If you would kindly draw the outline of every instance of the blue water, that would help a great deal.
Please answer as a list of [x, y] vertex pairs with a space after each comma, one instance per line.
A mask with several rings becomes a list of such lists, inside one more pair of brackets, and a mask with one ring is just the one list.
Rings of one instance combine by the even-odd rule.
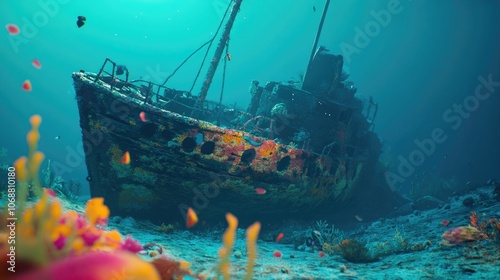
[[[431, 137], [434, 129], [441, 129], [446, 139], [424, 154], [408, 177], [424, 172], [433, 172], [444, 178], [455, 178], [461, 181], [484, 181], [491, 177], [500, 178], [500, 109], [500, 86], [491, 87], [491, 94], [475, 106], [470, 98], [479, 84], [478, 76], [500, 82], [500, 38], [499, 1], [437, 1], [413, 1], [354, 0], [331, 2], [320, 43], [336, 53], [345, 54], [345, 68], [358, 89], [358, 95], [366, 100], [371, 95], [379, 105], [376, 129], [392, 162], [392, 172], [398, 175], [398, 165], [415, 150], [422, 150], [414, 143]], [[21, 28], [21, 34], [11, 37], [4, 28], [0, 39], [0, 105], [0, 146], [8, 149], [11, 161], [26, 152], [26, 146], [22, 139], [29, 128], [28, 117], [36, 113], [42, 116], [40, 148], [52, 162], [60, 164], [63, 177], [84, 181], [87, 174], [82, 150], [78, 111], [70, 74], [81, 69], [96, 73], [107, 57], [127, 66], [133, 79], [142, 77], [160, 83], [193, 51], [212, 37], [229, 0], [148, 0], [60, 1], [4, 0], [1, 5], [0, 16], [2, 26], [13, 22]], [[232, 31], [229, 49], [233, 59], [228, 63], [224, 102], [245, 107], [249, 99], [248, 88], [252, 79], [262, 82], [291, 80], [305, 71], [324, 2], [317, 0], [244, 0]], [[169, 86], [180, 89], [190, 89], [204, 52], [199, 52], [169, 81]], [[218, 100], [221, 83], [220, 67], [207, 98]], [[466, 115], [446, 111], [467, 101], [472, 102]], [[26, 93], [20, 87], [25, 79], [31, 80], [34, 90]], [[86, 24], [79, 29], [75, 23], [80, 14], [87, 18]], [[31, 61], [36, 58], [42, 63], [42, 70], [31, 67]], [[193, 93], [197, 93], [202, 86], [198, 82]], [[359, 32], [365, 33], [363, 41]]]

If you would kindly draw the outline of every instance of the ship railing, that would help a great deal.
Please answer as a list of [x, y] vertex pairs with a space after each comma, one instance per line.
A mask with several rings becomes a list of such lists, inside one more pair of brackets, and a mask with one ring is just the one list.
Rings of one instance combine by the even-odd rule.
[[[111, 81], [115, 81], [116, 79], [120, 80], [117, 76], [126, 73], [125, 84], [128, 84], [129, 72], [127, 68], [123, 65], [119, 65], [113, 61], [108, 58], [106, 58], [102, 66], [99, 71], [94, 80], [94, 82], [96, 82], [102, 77], [103, 73], [108, 75], [111, 79]], [[105, 70], [105, 68], [107, 63], [109, 63], [112, 65], [112, 69], [111, 73]], [[112, 91], [114, 83], [110, 83], [111, 89]]]
[[[154, 96], [158, 100], [164, 100], [178, 104], [192, 110], [204, 111], [203, 110], [183, 103], [178, 101], [173, 98], [170, 98], [161, 94], [162, 90], [172, 90], [164, 85], [159, 84], [149, 81], [141, 79], [133, 80], [129, 82], [129, 72], [127, 68], [123, 65], [119, 65], [115, 62], [108, 58], [106, 58], [103, 64], [95, 78], [94, 83], [100, 80], [109, 84], [112, 91], [116, 81], [120, 81], [124, 82], [124, 85], [134, 88], [139, 91], [144, 98], [143, 102], [145, 103], [152, 104]], [[125, 80], [120, 79], [118, 76], [123, 74], [127, 74]], [[108, 63], [111, 64], [111, 70], [105, 70], [110, 67], [106, 67]], [[108, 79], [112, 82], [107, 81]], [[106, 77], [106, 79], [102, 78]]]
[[[94, 82], [101, 81], [110, 85], [112, 91], [113, 89], [121, 91], [122, 88], [118, 85], [122, 85], [137, 90], [143, 98], [143, 103], [154, 105], [164, 105], [170, 103], [174, 103], [184, 107], [191, 112], [198, 112], [201, 117], [208, 111], [212, 112], [219, 107], [218, 114], [219, 114], [223, 111], [219, 103], [217, 106], [208, 101], [204, 104], [203, 108], [192, 106], [176, 100], [179, 94], [189, 96], [192, 94], [187, 91], [178, 91], [163, 85], [142, 79], [138, 79], [129, 81], [129, 71], [125, 66], [120, 65], [108, 58], [106, 58], [98, 73], [94, 79]], [[176, 91], [177, 93], [172, 97], [162, 94], [168, 91]], [[237, 111], [240, 114], [249, 114], [238, 109], [234, 105], [233, 109]], [[127, 74], [125, 80], [120, 79], [119, 75]], [[186, 113], [182, 115], [189, 116], [190, 114]], [[163, 104], [159, 104], [162, 102], [166, 102]]]

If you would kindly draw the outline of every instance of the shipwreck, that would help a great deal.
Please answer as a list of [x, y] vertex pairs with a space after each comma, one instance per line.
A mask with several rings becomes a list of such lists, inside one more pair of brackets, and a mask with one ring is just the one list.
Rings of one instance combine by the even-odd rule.
[[[194, 208], [202, 221], [222, 221], [226, 212], [231, 212], [243, 220], [260, 220], [313, 215], [339, 209], [358, 194], [367, 190], [380, 154], [380, 141], [372, 129], [378, 106], [371, 100], [366, 105], [355, 96], [356, 88], [342, 71], [343, 58], [315, 44], [306, 73], [301, 81], [281, 82], [269, 82], [261, 86], [256, 80], [250, 83], [251, 102], [245, 110], [204, 99], [218, 63], [228, 58], [223, 55], [229, 32], [242, 0], [235, 0], [232, 9], [199, 94], [170, 88], [165, 85], [142, 80], [129, 80], [128, 68], [107, 59], [97, 73], [79, 71], [72, 74], [78, 105], [91, 195], [103, 197], [114, 215], [127, 215], [159, 221], [181, 220], [188, 207]], [[123, 164], [122, 158], [127, 151], [130, 155], [130, 164]]]

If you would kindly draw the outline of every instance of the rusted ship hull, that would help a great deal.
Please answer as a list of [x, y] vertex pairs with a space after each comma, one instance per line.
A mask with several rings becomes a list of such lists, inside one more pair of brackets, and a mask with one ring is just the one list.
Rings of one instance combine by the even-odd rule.
[[[293, 146], [281, 144], [271, 140], [254, 136], [246, 132], [223, 128], [210, 123], [178, 114], [146, 103], [140, 93], [114, 78], [106, 82], [91, 73], [73, 73], [79, 110], [91, 195], [103, 197], [114, 215], [129, 215], [162, 222], [182, 219], [187, 207], [191, 207], [197, 211], [201, 220], [212, 221], [222, 220], [226, 212], [231, 212], [244, 220], [260, 220], [313, 215], [325, 210], [332, 211], [340, 207], [354, 195], [362, 190], [359, 185], [371, 172], [379, 154], [364, 160], [344, 160], [316, 154]], [[126, 151], [130, 152], [131, 164], [122, 164], [121, 159]], [[146, 122], [139, 117], [141, 112], [145, 112]]]

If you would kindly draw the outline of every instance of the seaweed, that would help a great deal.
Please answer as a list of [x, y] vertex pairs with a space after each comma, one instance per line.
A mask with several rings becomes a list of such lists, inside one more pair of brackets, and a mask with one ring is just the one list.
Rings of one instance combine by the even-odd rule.
[[345, 239], [339, 244], [342, 256], [346, 260], [355, 263], [367, 263], [377, 261], [379, 257], [375, 257], [371, 255], [367, 247], [366, 248], [366, 243], [359, 241], [355, 239]]
[[46, 168], [42, 172], [43, 176], [42, 185], [43, 186], [52, 190], [59, 196], [61, 196], [71, 201], [77, 201], [82, 192], [83, 188], [82, 183], [76, 180], [66, 180], [61, 177], [57, 175], [51, 167], [51, 162], [49, 158]]

